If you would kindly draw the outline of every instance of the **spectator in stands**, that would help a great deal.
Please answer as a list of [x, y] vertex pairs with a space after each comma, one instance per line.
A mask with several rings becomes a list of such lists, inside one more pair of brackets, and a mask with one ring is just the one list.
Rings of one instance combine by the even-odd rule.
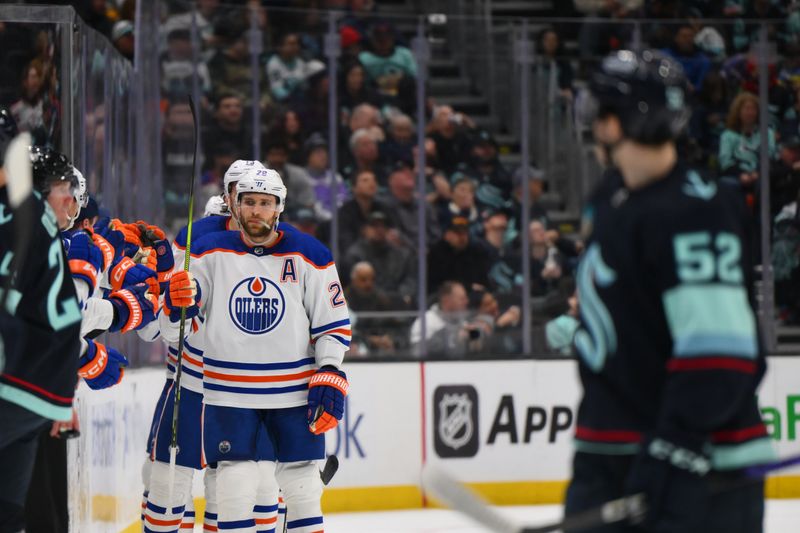
[[396, 106], [405, 113], [410, 114], [414, 112], [415, 106], [415, 80], [417, 73], [417, 65], [413, 55], [409, 49], [397, 44], [393, 29], [388, 22], [378, 22], [370, 29], [370, 38], [371, 50], [359, 53], [359, 60], [364, 67], [369, 78], [376, 84], [384, 104]]
[[264, 71], [260, 70], [253, 72], [251, 66], [247, 27], [235, 12], [217, 22], [215, 29], [215, 35], [221, 45], [208, 63], [208, 68], [211, 75], [214, 95], [227, 94], [234, 94], [240, 97], [245, 108], [249, 108], [253, 105], [252, 98], [252, 79], [254, 74], [258, 77], [261, 99], [258, 103], [262, 112], [267, 111], [271, 101]]
[[314, 185], [314, 193], [316, 198], [315, 211], [320, 220], [326, 221], [330, 220], [333, 209], [337, 209], [348, 197], [348, 190], [340, 174], [336, 172], [335, 185], [330, 182], [328, 143], [320, 134], [316, 133], [309, 138], [304, 147], [306, 158], [305, 170], [310, 177]]
[[319, 219], [313, 209], [306, 207], [292, 210], [290, 221], [299, 231], [315, 238], [323, 242], [327, 242], [327, 232], [321, 227]]
[[[719, 164], [721, 178], [728, 182], [738, 184], [746, 194], [752, 192], [759, 177], [759, 154], [761, 139], [759, 128], [759, 101], [757, 97], [749, 93], [740, 93], [731, 104], [726, 123], [726, 128], [721, 135], [719, 151]], [[770, 157], [775, 158], [777, 154], [776, 144], [774, 131], [770, 128], [768, 132], [768, 144]]]
[[192, 55], [191, 37], [189, 29], [181, 28], [176, 28], [167, 33], [167, 49], [160, 58], [161, 78], [161, 86], [163, 94], [179, 96], [191, 93], [192, 89], [192, 77], [196, 66], [200, 89], [203, 95], [203, 108], [207, 109], [209, 105], [207, 99], [211, 91], [211, 80], [207, 65], [202, 61], [194, 61]]
[[[206, 49], [212, 46], [214, 38], [214, 25], [218, 20], [220, 12], [220, 0], [197, 0], [193, 4], [193, 9], [186, 9], [183, 5], [177, 4], [181, 7], [181, 12], [169, 16], [164, 23], [162, 27], [165, 34], [169, 35], [172, 31], [177, 29], [190, 31], [192, 26], [192, 18], [194, 13], [196, 26], [201, 42], [202, 48]], [[173, 3], [173, 11], [175, 8], [175, 3]]]
[[731, 40], [734, 52], [746, 53], [752, 45], [759, 40], [759, 20], [770, 20], [766, 23], [769, 40], [775, 42], [781, 35], [783, 28], [782, 22], [787, 19], [781, 2], [774, 2], [770, 0], [754, 0], [747, 2], [734, 0], [725, 3], [737, 6], [729, 12], [736, 22], [730, 26], [732, 30]]
[[707, 56], [695, 46], [695, 39], [696, 33], [693, 27], [689, 24], [682, 24], [677, 29], [671, 46], [663, 50], [668, 55], [672, 57], [681, 64], [684, 70], [692, 91], [699, 90], [711, 66], [711, 62]]
[[[385, 202], [396, 221], [400, 239], [404, 245], [416, 251], [417, 247], [419, 226], [417, 213], [418, 205], [415, 177], [405, 162], [400, 161], [393, 167], [388, 179], [388, 195]], [[431, 205], [423, 201], [425, 212], [425, 227], [427, 242], [429, 246], [439, 240], [441, 235], [435, 212]]]
[[45, 95], [48, 88], [48, 73], [44, 62], [39, 58], [34, 58], [26, 66], [22, 76], [20, 99], [12, 105], [9, 109], [15, 120], [20, 131], [26, 131], [30, 132], [43, 143], [47, 138], [51, 123], [54, 118], [50, 103], [46, 101]]
[[378, 140], [371, 129], [363, 128], [357, 130], [350, 136], [349, 143], [350, 152], [352, 163], [344, 167], [343, 172], [344, 176], [351, 182], [353, 177], [359, 172], [363, 170], [371, 170], [382, 183], [386, 180], [379, 162], [379, 157]]
[[[565, 269], [562, 256], [548, 235], [544, 223], [538, 220], [533, 220], [529, 227], [530, 253], [531, 290], [531, 296], [546, 296], [558, 289], [560, 281], [564, 275]], [[520, 261], [513, 261], [519, 265]]]
[[631, 15], [626, 3], [619, 0], [605, 0], [604, 10], [598, 13], [600, 20], [594, 17], [586, 19], [579, 32], [579, 56], [582, 67], [598, 61], [613, 51], [625, 48], [630, 40], [633, 28], [632, 24], [619, 23]]
[[406, 249], [390, 242], [388, 237], [391, 221], [387, 214], [381, 211], [372, 211], [367, 218], [367, 224], [361, 228], [361, 238], [348, 249], [344, 256], [344, 270], [361, 261], [368, 261], [380, 274], [377, 286], [405, 307], [410, 305], [416, 294], [417, 286], [416, 265], [410, 252]]
[[328, 132], [328, 117], [329, 77], [324, 64], [316, 60], [308, 61], [306, 82], [308, 87], [303, 98], [299, 99], [292, 98], [289, 104], [290, 108], [296, 111], [303, 127], [306, 132]]
[[471, 144], [468, 131], [475, 128], [474, 122], [462, 113], [455, 113], [450, 106], [436, 106], [433, 112], [433, 117], [428, 127], [429, 135], [436, 145], [437, 160], [440, 168], [448, 175], [452, 174], [461, 162], [468, 161]]
[[132, 61], [134, 57], [135, 44], [134, 43], [134, 26], [132, 22], [128, 20], [120, 20], [113, 25], [110, 39], [116, 48], [123, 56]]
[[470, 332], [468, 320], [468, 307], [469, 301], [466, 289], [460, 282], [448, 280], [442, 283], [437, 292], [438, 296], [437, 301], [426, 313], [426, 353], [422, 353], [420, 343], [422, 336], [420, 319], [415, 320], [411, 328], [410, 338], [413, 354], [418, 357], [431, 355], [462, 356], [467, 352], [469, 339], [476, 334]]
[[201, 175], [200, 182], [201, 188], [200, 193], [196, 202], [199, 205], [205, 205], [209, 198], [224, 192], [223, 178], [225, 172], [233, 162], [239, 159], [240, 149], [230, 142], [222, 142], [212, 148], [211, 160], [206, 162], [208, 169]]
[[563, 98], [570, 100], [572, 99], [572, 88], [574, 77], [574, 72], [570, 63], [564, 56], [564, 52], [560, 37], [554, 28], [547, 28], [540, 33], [539, 37], [538, 48], [541, 52], [541, 60], [537, 66], [537, 76], [548, 77], [552, 69], [555, 69], [555, 73], [559, 94]]
[[707, 74], [697, 97], [697, 103], [694, 107], [691, 120], [690, 135], [696, 141], [702, 152], [702, 164], [708, 162], [709, 156], [713, 156], [714, 168], [719, 150], [719, 139], [725, 128], [725, 120], [729, 105], [727, 85], [723, 76], [716, 70], [712, 70]]
[[304, 168], [288, 163], [288, 151], [285, 141], [282, 137], [271, 137], [267, 136], [262, 144], [262, 149], [266, 154], [265, 166], [278, 172], [287, 188], [287, 196], [293, 199], [289, 207], [291, 211], [303, 207], [313, 208], [316, 200], [314, 193], [314, 183]]
[[356, 106], [348, 117], [347, 124], [349, 129], [348, 136], [360, 129], [365, 129], [380, 128], [382, 125], [382, 119], [379, 109], [375, 106], [367, 103], [363, 103]]
[[548, 321], [545, 327], [545, 334], [547, 347], [551, 350], [562, 355], [575, 355], [573, 342], [575, 333], [579, 325], [579, 319], [578, 296], [576, 290], [568, 299], [568, 307], [567, 311], [556, 318]]
[[351, 65], [357, 62], [359, 54], [363, 51], [362, 38], [361, 34], [354, 28], [346, 25], [342, 25], [339, 30], [341, 51], [342, 55], [342, 63]]
[[704, 53], [714, 62], [720, 62], [726, 57], [726, 47], [725, 40], [721, 33], [712, 25], [708, 23], [699, 9], [694, 7], [689, 9], [687, 15], [688, 21], [695, 33], [694, 43], [698, 49]]
[[[175, 232], [179, 229], [185, 219], [185, 208], [188, 203], [189, 181], [192, 177], [192, 163], [194, 151], [193, 135], [194, 131], [194, 123], [188, 102], [181, 98], [168, 103], [165, 115], [162, 137], [162, 148], [164, 184], [165, 212]], [[197, 202], [198, 208], [204, 204]]]
[[473, 351], [480, 350], [487, 353], [496, 354], [507, 354], [519, 352], [521, 336], [519, 327], [521, 318], [521, 310], [519, 306], [512, 305], [502, 312], [497, 298], [490, 292], [486, 290], [479, 290], [470, 293], [470, 307], [475, 309], [475, 315], [472, 319], [473, 328], [479, 333], [479, 342]]
[[[527, 169], [528, 177], [528, 192], [530, 199], [529, 221], [537, 220], [542, 222], [546, 225], [550, 222], [546, 210], [540, 205], [539, 201], [544, 192], [545, 176], [543, 171], [535, 167], [530, 167]], [[514, 187], [510, 204], [510, 211], [512, 219], [512, 238], [518, 237], [522, 230], [523, 184], [523, 180], [525, 173], [525, 169], [521, 167], [515, 171], [513, 178]]]
[[356, 318], [353, 322], [353, 338], [351, 345], [358, 349], [357, 353], [349, 352], [347, 356], [358, 355], [373, 355], [392, 354], [396, 347], [396, 336], [386, 332], [392, 329], [393, 321], [379, 318], [363, 318], [358, 314], [363, 312], [386, 311], [396, 310], [389, 296], [375, 285], [376, 274], [375, 269], [367, 260], [354, 264], [350, 271], [350, 285], [344, 290], [349, 310], [356, 313]]
[[482, 208], [497, 209], [502, 208], [511, 196], [513, 186], [512, 177], [499, 160], [497, 144], [495, 140], [487, 130], [480, 130], [473, 141], [470, 153], [471, 157], [471, 172], [477, 179], [477, 188], [476, 193], [478, 205]]
[[456, 280], [472, 290], [488, 287], [489, 283], [488, 275], [492, 265], [490, 253], [473, 238], [469, 235], [469, 222], [464, 216], [456, 215], [451, 217], [446, 225], [442, 239], [431, 247], [428, 256], [428, 293], [434, 293], [446, 280]]
[[83, 20], [90, 26], [107, 37], [110, 37], [113, 25], [112, 19], [108, 16], [107, 9], [106, 0], [85, 0], [78, 5], [76, 10]]
[[253, 138], [251, 129], [248, 121], [244, 120], [243, 101], [239, 95], [232, 92], [218, 94], [216, 100], [213, 115], [209, 124], [204, 125], [204, 131], [202, 136], [205, 156], [208, 162], [213, 158], [214, 147], [221, 143], [227, 142], [239, 147], [244, 158], [249, 159], [252, 154]]
[[375, 19], [376, 3], [374, 0], [344, 0], [347, 8], [341, 23], [343, 27], [348, 27], [357, 32], [360, 41], [363, 42], [369, 37], [371, 27]]
[[372, 87], [367, 83], [366, 74], [363, 65], [355, 59], [344, 67], [340, 80], [339, 91], [339, 100], [341, 119], [343, 124], [348, 123], [351, 114], [358, 105], [367, 104], [374, 107], [379, 105], [379, 97]]
[[360, 237], [360, 228], [365, 225], [370, 214], [374, 211], [389, 212], [388, 207], [380, 200], [376, 198], [378, 187], [374, 173], [368, 170], [364, 170], [357, 173], [352, 183], [352, 198], [344, 203], [339, 211], [339, 248], [346, 251]]
[[468, 228], [470, 233], [473, 237], [480, 235], [482, 228], [479, 212], [475, 202], [475, 193], [476, 185], [474, 180], [466, 174], [457, 170], [451, 178], [451, 201], [440, 204], [438, 212], [438, 219], [441, 226], [445, 228], [453, 217], [458, 216], [465, 218], [468, 222]]
[[390, 116], [386, 139], [381, 143], [379, 148], [381, 159], [385, 165], [390, 165], [397, 161], [404, 161], [409, 162], [413, 161], [413, 149], [416, 145], [415, 130], [415, 126], [411, 118], [407, 115], [401, 113], [397, 113]]
[[509, 230], [509, 218], [507, 212], [500, 210], [490, 212], [483, 218], [483, 236], [479, 240], [490, 253], [493, 263], [505, 256], [507, 251], [507, 245], [509, 241], [507, 237]]
[[306, 158], [305, 146], [306, 138], [305, 132], [303, 126], [297, 113], [291, 109], [286, 109], [277, 115], [275, 121], [269, 130], [269, 137], [282, 137], [286, 143], [289, 156], [289, 160], [292, 164], [301, 165], [305, 164]]
[[281, 38], [276, 53], [271, 56], [266, 65], [266, 71], [274, 101], [282, 102], [288, 99], [294, 91], [304, 92], [307, 73], [307, 63], [301, 56], [300, 40], [298, 34], [293, 32], [287, 32]]

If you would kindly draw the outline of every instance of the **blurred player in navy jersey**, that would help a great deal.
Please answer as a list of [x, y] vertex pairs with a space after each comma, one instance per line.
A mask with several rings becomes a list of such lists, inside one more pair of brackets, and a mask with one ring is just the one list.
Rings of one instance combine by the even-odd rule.
[[753, 307], [752, 282], [744, 218], [737, 202], [724, 189], [681, 162], [674, 144], [691, 116], [685, 101], [687, 83], [679, 63], [655, 51], [620, 51], [606, 58], [578, 103], [579, 116], [590, 120], [606, 171], [583, 213], [587, 247], [577, 273], [582, 325], [575, 336], [584, 393], [578, 413], [572, 479], [568, 489], [565, 512], [568, 516], [626, 495], [644, 493], [647, 509], [627, 522], [594, 528], [592, 532], [696, 532], [757, 533], [763, 529], [763, 482], [740, 483], [742, 468], [774, 460], [774, 454], [754, 396], [766, 366]]

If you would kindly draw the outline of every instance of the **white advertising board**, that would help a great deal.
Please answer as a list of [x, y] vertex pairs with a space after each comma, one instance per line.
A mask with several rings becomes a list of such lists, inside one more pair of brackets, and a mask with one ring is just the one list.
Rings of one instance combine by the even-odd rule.
[[[342, 422], [326, 436], [327, 453], [339, 456], [341, 468], [325, 493], [325, 511], [412, 507], [426, 504], [418, 487], [421, 467], [426, 462], [442, 466], [498, 502], [533, 503], [557, 500], [570, 474], [571, 444], [580, 389], [576, 363], [570, 360], [376, 363], [349, 364], [347, 370], [352, 387]], [[70, 506], [73, 531], [118, 532], [137, 521], [142, 487], [140, 475], [151, 416], [164, 380], [161, 368], [129, 371], [120, 385], [104, 391], [92, 391], [82, 385], [78, 392], [82, 436], [69, 443]], [[800, 357], [773, 357], [758, 394], [764, 418], [781, 457], [800, 455]], [[782, 471], [768, 485], [768, 495], [775, 497], [800, 497], [800, 467]], [[201, 477], [197, 476], [194, 495], [202, 496]]]
[[547, 361], [448, 362], [424, 364], [428, 427], [426, 460], [458, 473], [462, 480], [476, 482], [527, 481], [536, 480], [564, 480], [568, 478], [572, 436], [575, 422], [575, 411], [580, 395], [575, 361]]

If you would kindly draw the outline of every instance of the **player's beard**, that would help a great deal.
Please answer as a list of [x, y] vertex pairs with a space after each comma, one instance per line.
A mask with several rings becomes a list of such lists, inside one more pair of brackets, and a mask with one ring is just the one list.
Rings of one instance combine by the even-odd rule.
[[277, 220], [277, 215], [269, 222], [259, 218], [251, 218], [245, 221], [240, 221], [240, 225], [242, 230], [246, 235], [249, 241], [257, 245], [262, 245], [266, 243], [271, 239]]

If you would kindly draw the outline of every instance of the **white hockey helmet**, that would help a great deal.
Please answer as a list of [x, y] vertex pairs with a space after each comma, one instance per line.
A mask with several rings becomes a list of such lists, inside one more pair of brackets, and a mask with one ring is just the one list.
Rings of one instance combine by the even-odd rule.
[[87, 185], [87, 181], [81, 172], [75, 167], [73, 167], [73, 171], [78, 181], [78, 187], [75, 192], [75, 199], [82, 209], [88, 206], [89, 197]]
[[237, 192], [236, 203], [239, 203], [243, 194], [248, 193], [257, 193], [273, 195], [277, 197], [277, 212], [280, 213], [284, 211], [287, 192], [286, 188], [279, 173], [272, 169], [252, 169], [239, 179], [237, 186]]
[[221, 215], [225, 215], [229, 214], [227, 209], [227, 205], [224, 200], [222, 196], [218, 195], [213, 195], [207, 202], [204, 209], [204, 216]]
[[241, 180], [249, 170], [253, 169], [262, 170], [266, 168], [261, 162], [254, 160], [244, 160], [240, 159], [232, 163], [225, 173], [223, 181], [224, 191], [224, 197], [228, 196], [229, 187], [231, 183], [235, 183]]

